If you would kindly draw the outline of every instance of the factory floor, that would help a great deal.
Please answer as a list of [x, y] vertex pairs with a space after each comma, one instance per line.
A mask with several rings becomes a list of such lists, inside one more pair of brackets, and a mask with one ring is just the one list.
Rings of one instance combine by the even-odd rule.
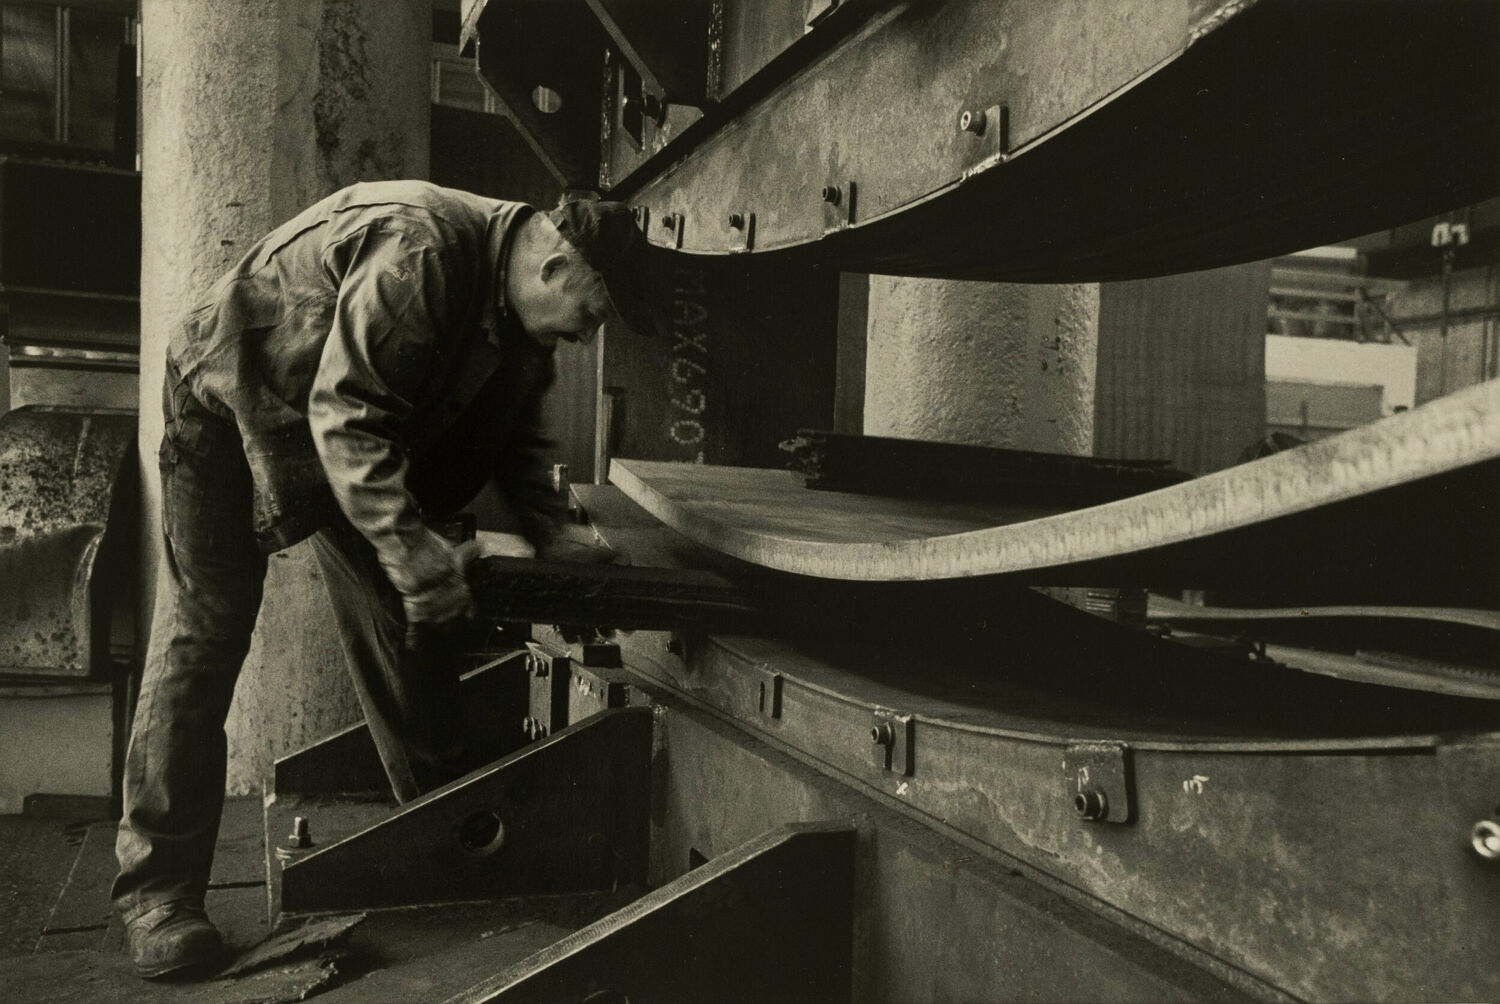
[[575, 901], [463, 904], [317, 919], [271, 935], [267, 923], [264, 841], [260, 799], [244, 797], [227, 803], [206, 908], [226, 940], [226, 965], [219, 976], [193, 983], [166, 983], [136, 979], [122, 951], [123, 931], [109, 904], [109, 887], [114, 875], [114, 823], [99, 819], [0, 814], [0, 1001], [69, 1002], [199, 1001], [220, 1002], [317, 1000], [342, 1001], [442, 1000], [543, 948], [618, 904]]

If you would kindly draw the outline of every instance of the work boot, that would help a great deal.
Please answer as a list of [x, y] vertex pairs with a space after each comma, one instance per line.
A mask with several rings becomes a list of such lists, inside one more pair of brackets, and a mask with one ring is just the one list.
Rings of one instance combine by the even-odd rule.
[[172, 975], [184, 976], [211, 971], [220, 960], [222, 945], [220, 934], [208, 919], [202, 906], [192, 901], [174, 901], [152, 908], [126, 925], [126, 946], [138, 976], [156, 978]]

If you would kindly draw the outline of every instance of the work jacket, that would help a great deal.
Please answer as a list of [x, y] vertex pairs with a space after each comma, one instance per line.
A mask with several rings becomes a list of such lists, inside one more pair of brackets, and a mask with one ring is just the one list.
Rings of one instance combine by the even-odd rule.
[[313, 533], [340, 510], [373, 545], [386, 572], [403, 592], [414, 592], [451, 571], [442, 543], [425, 527], [424, 517], [448, 514], [468, 502], [493, 475], [518, 511], [526, 535], [540, 545], [553, 533], [560, 507], [545, 483], [539, 403], [553, 376], [552, 353], [526, 335], [505, 304], [505, 274], [511, 242], [530, 207], [412, 181], [355, 184], [320, 201], [266, 236], [222, 279], [168, 340], [168, 376], [215, 414], [237, 425], [252, 476], [255, 532], [264, 551], [279, 550]]

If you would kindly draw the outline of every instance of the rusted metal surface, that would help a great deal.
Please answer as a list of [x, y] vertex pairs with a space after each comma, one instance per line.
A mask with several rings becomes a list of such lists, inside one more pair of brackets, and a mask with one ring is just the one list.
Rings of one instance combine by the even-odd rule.
[[[1212, 675], [1212, 684], [1192, 686], [1187, 668], [1122, 662], [1122, 649], [1089, 643], [1093, 661], [1070, 649], [1047, 660], [1046, 645], [959, 662], [943, 651], [840, 650], [813, 655], [772, 642], [725, 639], [690, 644], [680, 660], [647, 632], [624, 640], [627, 666], [717, 712], [739, 729], [791, 748], [867, 798], [908, 808], [929, 827], [1015, 859], [1076, 891], [1127, 924], [1143, 921], [1194, 957], [1213, 959], [1267, 987], [1301, 998], [1489, 999], [1500, 990], [1486, 947], [1500, 932], [1500, 874], [1470, 846], [1475, 823], [1491, 818], [1500, 787], [1500, 720], [1493, 705], [1411, 695], [1392, 705], [1388, 691], [1274, 673], [1258, 686], [1252, 673]], [[757, 787], [751, 756], [706, 758], [670, 716], [665, 723], [675, 786], [690, 772], [719, 787], [671, 799], [661, 817], [673, 836], [652, 854], [657, 867], [672, 867], [684, 840], [710, 856], [752, 819], [775, 819], [804, 810], [800, 797]], [[910, 712], [919, 754], [910, 777], [869, 762], [869, 715], [883, 706]], [[937, 902], [903, 900], [882, 880], [860, 910], [864, 923], [881, 930], [896, 903], [912, 918], [924, 950], [951, 938], [952, 919]], [[1132, 812], [1116, 826], [1081, 818], [1076, 803], [1080, 766], [1097, 766], [1128, 763], [1128, 774], [1104, 777], [1107, 797], [1123, 784]], [[773, 720], [758, 712], [758, 693], [768, 668], [782, 676], [781, 714]], [[903, 974], [893, 969], [870, 999], [900, 999]], [[953, 986], [970, 986], [972, 963], [954, 960]]]
[[[624, 708], [604, 712], [402, 806], [368, 827], [288, 862], [280, 872], [280, 907], [284, 915], [605, 889], [642, 880], [644, 874], [652, 723], [649, 710]], [[319, 840], [317, 816], [311, 815], [314, 841]]]
[[101, 671], [108, 654], [108, 619], [113, 603], [127, 602], [135, 533], [135, 413], [126, 412], [88, 412], [28, 406], [0, 416], [0, 675], [79, 677]]
[[[1486, 198], [1500, 191], [1500, 71], [1491, 57], [1499, 14], [1491, 4], [1378, 2], [1133, 3], [915, 2], [848, 6], [875, 12], [834, 49], [759, 86], [755, 77], [711, 113], [614, 186], [609, 195], [682, 220], [670, 243], [654, 228], [650, 239], [702, 257], [732, 253], [728, 213], [756, 213], [755, 255], [813, 259], [852, 271], [1042, 282], [1138, 278], [1249, 261], [1341, 239]], [[824, 188], [859, 191], [830, 219]]]
[[[1500, 595], [1500, 535], [1491, 510], [1500, 482], [1500, 382], [1491, 381], [1358, 429], [1154, 492], [1094, 507], [1061, 512], [1040, 507], [941, 504], [807, 491], [795, 472], [615, 460], [609, 477], [637, 503], [687, 538], [738, 559], [797, 574], [849, 580], [912, 580], [1007, 575], [1036, 584], [1143, 585], [1165, 587], [1280, 585], [1288, 602], [1338, 602], [1485, 603]], [[1411, 512], [1441, 512], [1444, 516], [1395, 535], [1388, 530]]]
[[618, 996], [610, 999], [742, 1002], [834, 1002], [850, 1000], [855, 830], [846, 822], [796, 822], [774, 828], [452, 998], [451, 1004], [573, 1000], [604, 991]]

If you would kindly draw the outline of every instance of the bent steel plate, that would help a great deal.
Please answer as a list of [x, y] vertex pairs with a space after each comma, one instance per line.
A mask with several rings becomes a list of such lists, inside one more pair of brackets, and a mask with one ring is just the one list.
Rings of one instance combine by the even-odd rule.
[[1153, 594], [1148, 600], [1148, 619], [1162, 622], [1208, 622], [1251, 625], [1260, 622], [1315, 622], [1336, 620], [1361, 621], [1394, 619], [1452, 625], [1495, 633], [1500, 638], [1500, 611], [1447, 607], [1400, 607], [1332, 606], [1265, 608], [1197, 605]]
[[[1500, 9], [1492, 3], [1262, 0], [1022, 3], [1017, 0], [871, 3], [842, 39], [813, 45], [832, 23], [809, 32], [804, 52], [794, 45], [609, 192], [646, 210], [652, 242], [703, 258], [749, 251], [749, 257], [830, 263], [846, 271], [1028, 282], [1093, 281], [1138, 278], [1256, 260], [1357, 235], [1488, 198], [1500, 191], [1500, 62], [1493, 59]], [[754, 214], [754, 246], [727, 222], [732, 214]]]
[[71, 410], [28, 406], [0, 416], [0, 674], [76, 677], [95, 671], [109, 640], [102, 621], [116, 585], [134, 539], [135, 519], [124, 510], [133, 506], [136, 418], [133, 412]]
[[1065, 511], [1015, 506], [955, 505], [807, 490], [797, 472], [614, 460], [609, 478], [648, 512], [697, 543], [755, 564], [804, 575], [850, 580], [896, 581], [1006, 575], [1031, 583], [1195, 587], [1277, 585], [1289, 604], [1336, 596], [1331, 602], [1359, 602], [1364, 597], [1437, 605], [1492, 606], [1500, 584], [1500, 533], [1492, 512], [1500, 490], [1500, 382], [1491, 381], [1367, 426], [1161, 490], [1094, 507]]
[[1154, 595], [1149, 598], [1147, 616], [1152, 623], [1168, 626], [1174, 639], [1179, 631], [1233, 638], [1240, 642], [1260, 642], [1262, 655], [1303, 670], [1343, 679], [1460, 696], [1500, 699], [1500, 612], [1480, 609], [1394, 605], [1316, 605], [1273, 608], [1202, 606]]

